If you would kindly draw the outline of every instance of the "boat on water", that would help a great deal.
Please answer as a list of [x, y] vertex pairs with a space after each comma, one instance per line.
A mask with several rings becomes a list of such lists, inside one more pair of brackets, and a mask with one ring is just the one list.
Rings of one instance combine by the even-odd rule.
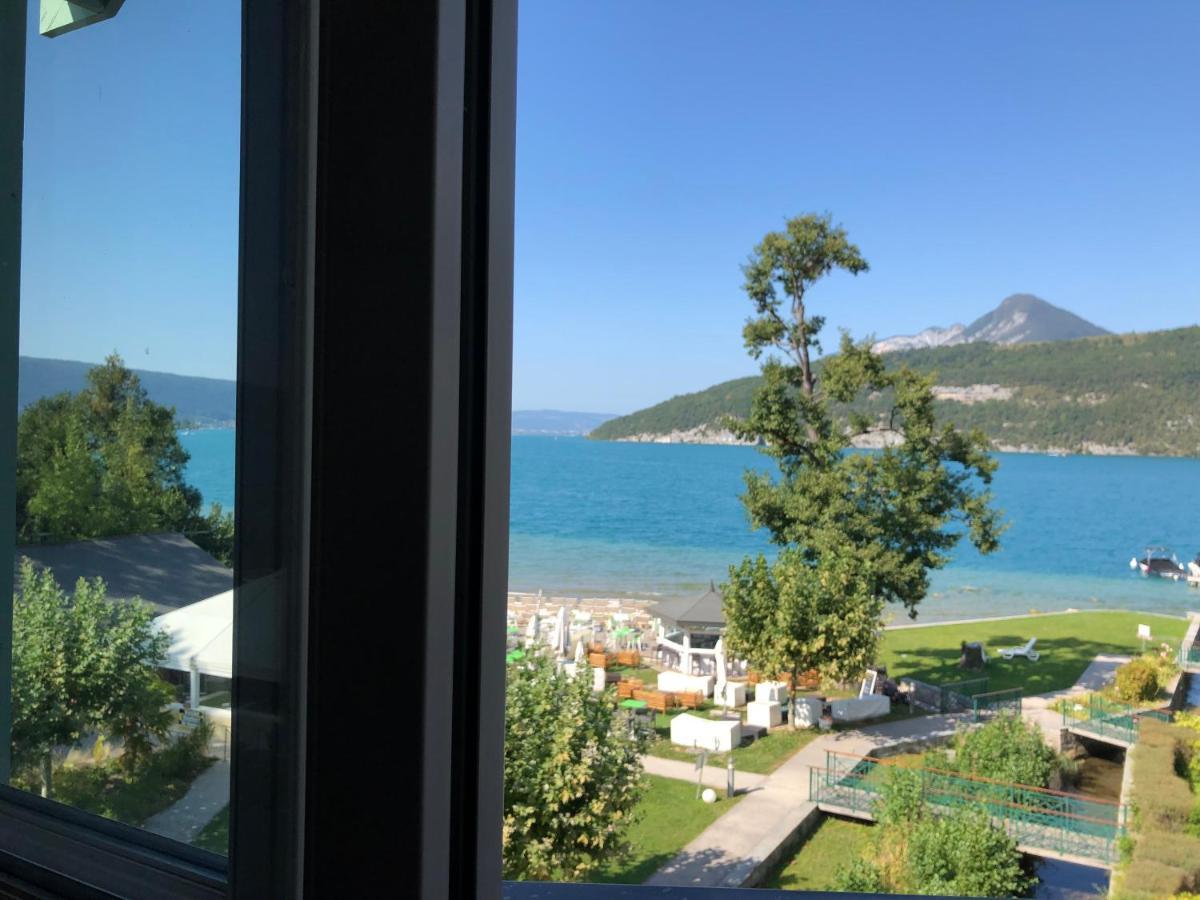
[[1153, 576], [1178, 581], [1186, 578], [1188, 574], [1187, 569], [1181, 564], [1176, 556], [1168, 548], [1159, 546], [1147, 547], [1141, 559], [1136, 558], [1130, 559], [1130, 568], [1139, 571], [1145, 576]]

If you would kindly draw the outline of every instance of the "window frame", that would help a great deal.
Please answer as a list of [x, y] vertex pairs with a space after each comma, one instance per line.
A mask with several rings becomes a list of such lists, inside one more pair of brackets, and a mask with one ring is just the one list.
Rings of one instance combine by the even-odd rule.
[[[426, 896], [499, 896], [503, 651], [481, 638], [501, 631], [506, 583], [516, 16], [515, 0], [426, 0], [414, 4], [246, 0], [243, 11], [234, 699], [229, 860], [0, 785], [0, 878], [5, 886], [61, 896], [247, 896], [316, 894], [407, 883]], [[395, 666], [348, 596], [378, 588], [379, 572], [365, 573], [351, 552], [374, 478], [345, 451], [345, 428], [364, 436], [379, 419], [378, 401], [361, 391], [363, 377], [389, 378], [404, 387], [415, 438], [390, 454], [405, 476], [383, 490], [397, 527], [370, 543], [417, 586], [406, 616], [380, 612], [386, 626], [416, 625], [411, 650], [418, 662], [411, 690], [423, 739], [415, 745], [348, 752], [345, 735], [380, 705], [369, 692], [345, 696], [345, 675], [387, 677]], [[0, 8], [0, 157], [0, 187], [14, 202], [0, 205], [0, 295], [19, 296], [20, 182], [26, 3]], [[337, 766], [390, 759], [410, 778], [384, 792], [347, 792]], [[0, 313], [0, 397], [15, 414], [19, 303]], [[11, 511], [16, 429], [0, 449], [0, 501]], [[0, 600], [0, 668], [6, 669], [12, 608]], [[7, 512], [0, 519], [0, 545], [14, 546], [13, 524]], [[392, 307], [380, 316], [380, 285], [387, 285]], [[364, 96], [363, 85], [387, 89], [382, 96]]]

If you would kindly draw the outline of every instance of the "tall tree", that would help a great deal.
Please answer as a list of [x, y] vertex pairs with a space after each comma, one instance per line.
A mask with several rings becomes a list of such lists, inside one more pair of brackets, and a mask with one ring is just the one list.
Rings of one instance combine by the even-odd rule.
[[[868, 270], [866, 259], [829, 216], [808, 214], [789, 220], [784, 231], [767, 234], [744, 267], [745, 289], [755, 310], [742, 332], [748, 352], [762, 363], [763, 384], [754, 397], [748, 419], [729, 423], [739, 437], [756, 442], [778, 467], [778, 475], [748, 471], [742, 500], [753, 526], [767, 528], [773, 542], [787, 549], [767, 574], [770, 587], [764, 589], [761, 574], [767, 563], [747, 560], [732, 569], [726, 590], [727, 620], [731, 621], [730, 650], [746, 654], [757, 649], [734, 619], [749, 607], [747, 585], [774, 592], [785, 607], [811, 608], [814, 601], [799, 596], [817, 589], [829, 609], [820, 634], [804, 616], [777, 617], [771, 638], [757, 642], [760, 646], [785, 644], [799, 648], [788, 671], [811, 664], [835, 676], [873, 655], [873, 637], [839, 641], [831, 629], [839, 629], [838, 616], [879, 629], [879, 601], [901, 604], [913, 617], [928, 588], [928, 571], [942, 567], [965, 531], [981, 553], [996, 550], [1001, 527], [988, 488], [996, 466], [982, 432], [960, 432], [934, 419], [933, 380], [903, 367], [888, 368], [867, 342], [857, 344], [843, 333], [838, 355], [816, 362], [824, 319], [809, 312], [808, 293], [817, 281], [837, 269], [856, 275]], [[889, 413], [879, 421], [851, 411], [850, 403], [866, 395], [887, 397]], [[856, 439], [872, 433], [885, 444], [877, 453], [851, 452]], [[824, 572], [856, 571], [856, 578], [798, 576], [797, 565]], [[777, 652], [765, 663], [777, 665]]]
[[152, 610], [143, 603], [109, 603], [103, 582], [79, 580], [71, 596], [60, 588], [50, 570], [37, 571], [27, 558], [20, 565], [20, 588], [13, 600], [12, 745], [15, 765], [40, 768], [43, 796], [53, 796], [52, 753], [56, 747], [71, 746], [87, 733], [104, 732], [123, 741], [127, 763], [134, 763], [149, 750], [154, 738], [166, 736], [171, 714], [164, 709], [173, 697], [171, 689], [159, 676], [155, 666], [166, 654], [169, 638], [154, 627]]
[[87, 374], [87, 387], [76, 395], [63, 394], [38, 400], [23, 412], [18, 423], [17, 524], [20, 539], [27, 542], [59, 541], [158, 531], [178, 531], [190, 534], [197, 542], [229, 565], [232, 549], [232, 518], [215, 508], [206, 516], [200, 514], [201, 496], [184, 478], [188, 455], [178, 440], [173, 409], [150, 401], [138, 377], [114, 354]]
[[629, 728], [611, 692], [593, 693], [590, 678], [565, 676], [546, 658], [535, 654], [525, 663], [508, 666], [505, 716], [503, 852], [504, 876], [513, 880], [582, 880], [604, 862], [625, 852], [624, 837], [641, 794], [643, 740]]

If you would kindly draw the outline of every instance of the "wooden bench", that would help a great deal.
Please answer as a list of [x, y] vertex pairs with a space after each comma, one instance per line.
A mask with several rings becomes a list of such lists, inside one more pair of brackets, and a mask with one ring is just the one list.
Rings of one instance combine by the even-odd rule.
[[666, 713], [668, 709], [675, 705], [675, 700], [674, 695], [666, 692], [642, 690], [635, 689], [633, 695], [633, 699], [645, 701], [649, 709], [659, 712]]

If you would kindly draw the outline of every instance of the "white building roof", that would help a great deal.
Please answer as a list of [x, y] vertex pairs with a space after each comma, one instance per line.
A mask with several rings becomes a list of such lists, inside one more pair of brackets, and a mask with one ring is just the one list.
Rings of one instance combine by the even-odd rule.
[[158, 616], [155, 620], [156, 625], [170, 636], [172, 642], [165, 659], [160, 665], [164, 668], [188, 672], [194, 663], [199, 673], [232, 679], [233, 619], [233, 590], [222, 593]]

